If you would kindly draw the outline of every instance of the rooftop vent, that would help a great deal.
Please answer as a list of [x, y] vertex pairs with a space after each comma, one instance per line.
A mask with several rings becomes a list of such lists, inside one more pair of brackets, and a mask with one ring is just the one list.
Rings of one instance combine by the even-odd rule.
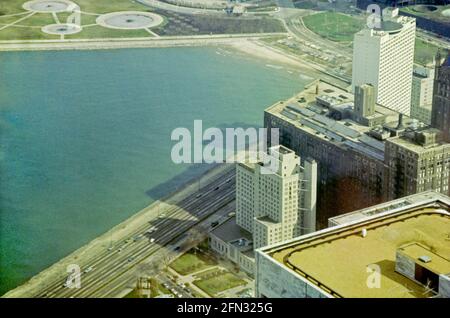
[[424, 256], [420, 256], [419, 259], [420, 261], [424, 263], [427, 263], [431, 262], [431, 258], [429, 256], [423, 255]]

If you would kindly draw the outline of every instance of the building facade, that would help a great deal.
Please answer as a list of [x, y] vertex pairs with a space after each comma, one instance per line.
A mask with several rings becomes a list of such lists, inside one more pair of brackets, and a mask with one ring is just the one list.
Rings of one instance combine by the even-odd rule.
[[444, 140], [450, 143], [450, 63], [448, 55], [444, 60], [438, 55], [436, 63], [434, 86], [431, 125], [436, 128], [442, 131]]
[[428, 129], [418, 132], [408, 132], [403, 137], [392, 138], [386, 141], [385, 161], [386, 167], [386, 177], [388, 180], [387, 198], [389, 200], [429, 190], [433, 190], [448, 195], [449, 191], [450, 153], [450, 144], [441, 142], [441, 133], [435, 129]]
[[252, 164], [238, 164], [236, 172], [236, 224], [253, 234], [253, 246], [257, 248], [292, 238], [315, 230], [316, 196], [316, 185], [317, 165], [315, 161], [306, 159], [301, 166], [301, 159], [293, 151], [283, 146], [271, 147], [269, 156], [277, 162], [277, 169], [271, 173], [265, 173], [262, 163]]
[[[318, 165], [318, 188], [319, 198], [317, 206], [317, 214], [318, 226], [322, 228], [326, 226], [328, 218], [343, 213], [359, 209], [404, 196], [427, 190], [435, 190], [449, 195], [447, 181], [449, 167], [447, 161], [449, 144], [442, 141], [438, 132], [429, 128], [424, 124], [377, 104], [374, 112], [360, 109], [370, 109], [370, 98], [361, 97], [355, 100], [352, 93], [323, 81], [316, 81], [305, 88], [305, 90], [287, 101], [277, 103], [265, 110], [265, 128], [278, 128], [281, 144], [303, 155], [314, 159]], [[363, 90], [358, 93], [370, 94], [370, 89]]]
[[435, 72], [434, 65], [423, 66], [421, 65], [414, 65], [413, 76], [412, 81], [411, 104], [411, 117], [419, 120], [429, 125], [431, 124], [431, 115], [433, 96], [434, 76]]
[[409, 116], [411, 104], [411, 92], [414, 54], [415, 36], [415, 19], [408, 17], [398, 15], [398, 9], [390, 9], [383, 10], [383, 16], [380, 26], [371, 29], [367, 28], [355, 34], [353, 45], [353, 58], [352, 87], [354, 92], [355, 87], [365, 84], [371, 84], [374, 88], [377, 103], [391, 109]]

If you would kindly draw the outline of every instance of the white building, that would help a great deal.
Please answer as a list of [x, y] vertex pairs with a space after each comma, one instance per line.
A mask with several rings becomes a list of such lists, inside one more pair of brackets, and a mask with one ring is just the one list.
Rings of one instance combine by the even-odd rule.
[[429, 125], [431, 122], [431, 115], [433, 95], [433, 89], [435, 69], [435, 64], [429, 66], [415, 65], [414, 66], [412, 83], [411, 102], [411, 117], [419, 120]]
[[398, 16], [398, 9], [392, 9], [388, 8], [383, 11], [383, 17], [379, 26], [371, 29], [367, 28], [355, 34], [354, 41], [353, 60], [352, 88], [354, 92], [355, 86], [362, 85], [368, 83], [374, 86], [376, 98], [376, 102], [381, 105], [409, 116], [411, 104], [411, 91], [414, 55], [415, 35], [415, 19], [403, 16]]
[[253, 234], [253, 246], [257, 248], [292, 238], [315, 230], [316, 191], [317, 173], [317, 165], [315, 161], [303, 160], [305, 165], [301, 166], [300, 159], [293, 151], [283, 146], [270, 147], [270, 157], [278, 162], [277, 171], [267, 174], [262, 171], [263, 167], [261, 163], [255, 164], [237, 164], [236, 183], [236, 224]]

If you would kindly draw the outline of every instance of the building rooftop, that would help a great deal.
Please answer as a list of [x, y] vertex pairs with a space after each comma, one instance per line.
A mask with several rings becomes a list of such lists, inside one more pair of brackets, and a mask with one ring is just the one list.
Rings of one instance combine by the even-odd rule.
[[248, 232], [240, 227], [236, 223], [236, 217], [232, 217], [226, 221], [212, 230], [211, 233], [223, 241], [227, 243], [231, 241], [243, 238], [249, 241], [252, 241], [252, 235]]
[[[354, 104], [354, 98], [353, 94], [344, 89], [321, 80], [312, 83], [301, 92], [287, 101], [277, 103], [266, 109], [267, 113], [280, 118], [315, 137], [334, 144], [346, 150], [350, 149], [364, 154], [380, 161], [384, 161], [385, 140], [391, 138], [391, 132], [396, 131], [399, 121], [399, 113], [377, 104], [375, 108], [375, 115], [367, 118], [383, 118], [383, 124], [370, 127], [355, 121], [353, 112]], [[424, 129], [425, 125], [403, 115], [403, 128], [399, 131]], [[412, 144], [410, 140], [404, 142]]]
[[[423, 256], [432, 260], [424, 265], [441, 275], [450, 273], [450, 214], [443, 207], [426, 205], [402, 209], [398, 212], [380, 215], [357, 222], [331, 228], [298, 238], [286, 243], [277, 246], [264, 248], [262, 252], [305, 278], [326, 292], [336, 297], [393, 297], [397, 298], [410, 297], [429, 297], [434, 295], [418, 283], [395, 271], [397, 251], [405, 253], [416, 260]], [[371, 264], [379, 265], [381, 272], [381, 288], [367, 288], [368, 275], [367, 266]], [[362, 232], [363, 228], [368, 232], [364, 238]]]
[[391, 213], [392, 212], [401, 209], [410, 208], [418, 206], [423, 206], [428, 203], [434, 207], [439, 201], [443, 206], [450, 205], [450, 198], [443, 194], [433, 191], [426, 191], [420, 193], [407, 196], [397, 199], [355, 211], [343, 214], [330, 218], [328, 224], [329, 227], [353, 222], [372, 216], [387, 212]]

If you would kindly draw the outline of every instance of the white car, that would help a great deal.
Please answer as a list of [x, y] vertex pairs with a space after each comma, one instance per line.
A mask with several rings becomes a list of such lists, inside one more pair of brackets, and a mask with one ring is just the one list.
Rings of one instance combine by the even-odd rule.
[[155, 242], [155, 238], [151, 238], [150, 241], [150, 243], [154, 243]]
[[88, 273], [92, 271], [94, 268], [91, 266], [90, 266], [84, 270], [84, 273]]

